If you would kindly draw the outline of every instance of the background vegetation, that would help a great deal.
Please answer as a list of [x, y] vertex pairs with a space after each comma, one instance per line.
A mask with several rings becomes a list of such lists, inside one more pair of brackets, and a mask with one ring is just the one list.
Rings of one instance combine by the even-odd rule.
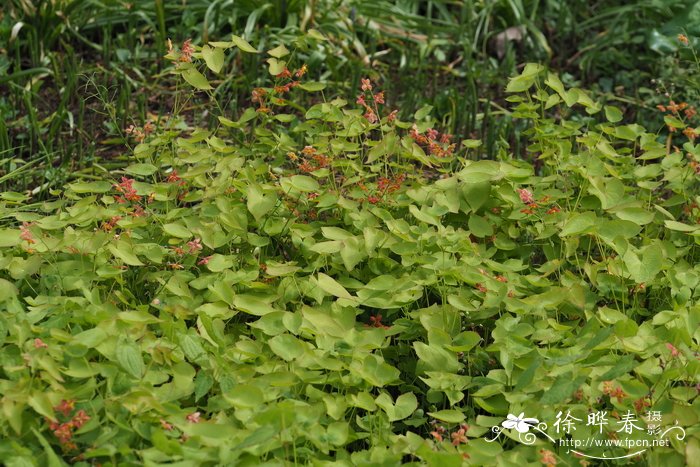
[[[443, 465], [690, 465], [700, 458], [698, 256], [700, 147], [697, 138], [699, 2], [426, 1], [128, 2], [11, 0], [0, 14], [0, 303], [0, 459], [8, 465], [178, 465], [289, 464], [394, 465], [404, 463]], [[683, 427], [686, 437], [627, 460], [581, 459], [543, 439], [529, 447], [510, 432], [491, 444], [491, 430], [509, 414], [525, 413], [551, 423], [560, 410], [584, 417], [594, 409], [610, 413], [609, 439], [623, 415], [663, 414], [661, 425]], [[629, 451], [613, 447], [596, 454], [619, 457]], [[582, 426], [573, 438], [593, 437], [592, 426]]]

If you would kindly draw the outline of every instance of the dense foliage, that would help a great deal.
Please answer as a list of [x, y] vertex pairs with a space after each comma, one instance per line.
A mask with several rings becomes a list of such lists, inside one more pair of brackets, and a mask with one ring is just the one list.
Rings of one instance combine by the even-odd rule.
[[[431, 106], [420, 107], [410, 119], [400, 119], [379, 82], [364, 78], [350, 95], [330, 98], [297, 56], [308, 56], [328, 39], [315, 29], [262, 53], [241, 37], [195, 46], [190, 41], [171, 47], [167, 57], [180, 84], [175, 109], [198, 95], [217, 107], [217, 79], [229, 57], [259, 56], [266, 64], [265, 82], [250, 91], [252, 107], [219, 117], [214, 129], [189, 127], [178, 115], [129, 127], [129, 166], [111, 173], [94, 166], [92, 176], [52, 190], [48, 201], [36, 202], [24, 192], [0, 193], [0, 360], [0, 456], [7, 465], [120, 464], [224, 465], [269, 463], [391, 465], [413, 462], [434, 465], [585, 465], [585, 461], [544, 440], [530, 447], [511, 434], [491, 443], [491, 430], [509, 414], [525, 413], [552, 421], [559, 411], [607, 410], [618, 421], [624, 413], [661, 412], [664, 424], [684, 427], [687, 437], [641, 456], [608, 462], [612, 464], [686, 465], [700, 452], [698, 380], [700, 328], [698, 245], [698, 158], [688, 106], [663, 106], [672, 135], [660, 138], [637, 124], [623, 124], [621, 109], [596, 102], [583, 89], [565, 87], [557, 75], [531, 63], [507, 84], [509, 112], [522, 126], [527, 143], [525, 159], [516, 158], [504, 148], [482, 159], [479, 139], [456, 141], [431, 116]], [[589, 437], [597, 427], [581, 426], [573, 437]], [[597, 455], [619, 456], [628, 450], [610, 447]]]
[[[510, 119], [503, 97], [507, 77], [519, 72], [523, 62], [547, 63], [558, 71], [565, 85], [591, 88], [598, 99], [617, 102], [627, 117], [654, 131], [663, 125], [654, 109], [662, 96], [649, 81], [660, 77], [676, 101], [694, 102], [697, 85], [687, 86], [686, 50], [674, 38], [685, 27], [690, 37], [699, 35], [700, 0], [567, 1], [555, 0], [265, 0], [183, 0], [5, 0], [0, 11], [0, 189], [33, 189], [35, 199], [50, 199], [49, 189], [89, 176], [94, 163], [107, 169], [122, 168], [129, 160], [123, 149], [125, 127], [144, 124], [151, 118], [163, 118], [174, 111], [174, 85], [164, 59], [168, 38], [179, 44], [190, 37], [195, 44], [227, 40], [234, 33], [267, 50], [313, 27], [330, 39], [303, 57], [315, 79], [328, 84], [327, 97], [351, 95], [365, 76], [382, 83], [390, 103], [404, 120], [426, 104], [434, 106], [433, 115], [447, 133], [483, 140], [484, 153], [493, 154], [505, 148], [519, 156], [525, 153], [520, 125]], [[237, 72], [218, 75], [216, 109], [200, 98], [187, 102], [179, 112], [189, 123], [213, 129], [219, 115], [238, 114], [250, 105], [250, 89], [265, 85], [258, 55], [236, 56]]]

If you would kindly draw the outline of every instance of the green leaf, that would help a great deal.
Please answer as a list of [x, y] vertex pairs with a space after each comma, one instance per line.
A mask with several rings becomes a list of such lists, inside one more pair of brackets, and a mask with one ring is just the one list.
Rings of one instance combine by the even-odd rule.
[[651, 222], [655, 218], [655, 213], [654, 213], [642, 208], [628, 207], [623, 208], [614, 210], [614, 214], [620, 219], [630, 221], [640, 225], [645, 225]]
[[569, 371], [559, 375], [548, 390], [546, 390], [539, 402], [540, 404], [555, 405], [563, 402], [573, 395], [573, 394], [587, 378], [584, 376], [580, 376], [573, 380], [573, 373]]
[[145, 264], [140, 261], [136, 255], [132, 252], [130, 247], [126, 244], [120, 241], [117, 245], [111, 244], [107, 246], [111, 253], [116, 257], [120, 259], [126, 264], [132, 266], [142, 266]]
[[232, 35], [232, 42], [241, 50], [245, 52], [252, 53], [260, 53], [253, 46], [244, 39], [236, 35]]
[[72, 183], [66, 186], [67, 188], [74, 192], [79, 194], [86, 193], [104, 193], [110, 191], [112, 188], [112, 184], [106, 181], [95, 181], [93, 182], [82, 182]]
[[317, 281], [322, 290], [334, 296], [339, 298], [343, 298], [352, 299], [352, 295], [339, 283], [329, 276], [323, 273], [318, 273]]
[[196, 88], [202, 90], [208, 90], [213, 88], [209, 83], [205, 76], [200, 73], [196, 68], [192, 67], [182, 70], [182, 75], [185, 80], [191, 85]]
[[433, 418], [448, 423], [462, 423], [465, 419], [465, 415], [461, 411], [452, 409], [454, 410], [442, 410], [435, 412], [428, 412], [427, 414]]
[[541, 65], [533, 63], [527, 63], [522, 73], [518, 76], [511, 78], [506, 88], [506, 92], [512, 93], [515, 92], [523, 92], [529, 89], [535, 82], [539, 74], [544, 71], [544, 67]]
[[461, 368], [461, 364], [459, 363], [455, 354], [435, 345], [428, 345], [422, 342], [414, 342], [413, 345], [415, 351], [421, 361], [427, 364], [428, 370], [442, 371], [456, 373]]
[[620, 357], [616, 364], [605, 373], [598, 378], [601, 381], [609, 381], [619, 377], [637, 368], [640, 364], [633, 355], [625, 355]]
[[280, 334], [268, 340], [268, 344], [273, 352], [281, 358], [287, 361], [293, 360], [304, 354], [305, 350], [305, 346], [302, 341], [291, 335], [287, 334]]
[[288, 53], [290, 53], [288, 49], [282, 44], [280, 44], [280, 45], [268, 51], [267, 53], [273, 57], [277, 58], [278, 59], [290, 54]]
[[419, 110], [415, 112], [414, 116], [415, 120], [422, 120], [426, 117], [429, 116], [433, 108], [433, 106], [429, 105], [424, 105], [424, 106], [419, 109]]
[[597, 218], [594, 212], [587, 212], [574, 214], [564, 225], [559, 235], [562, 237], [567, 236], [578, 235], [590, 232], [596, 224]]
[[471, 215], [469, 218], [468, 225], [469, 231], [475, 236], [479, 238], [487, 237], [493, 235], [493, 227], [484, 217], [476, 215]]
[[397, 399], [395, 404], [392, 403], [391, 396], [383, 392], [375, 399], [375, 403], [385, 411], [388, 417], [389, 421], [395, 421], [407, 418], [416, 410], [418, 403], [416, 396], [412, 392], [401, 394]]
[[258, 316], [262, 316], [276, 311], [269, 303], [255, 296], [247, 294], [239, 294], [234, 297], [233, 302], [234, 307], [239, 309], [247, 313]]
[[605, 115], [607, 120], [612, 123], [616, 123], [622, 120], [623, 115], [618, 107], [610, 106], [604, 106]]
[[249, 185], [247, 193], [247, 206], [249, 211], [257, 221], [261, 220], [263, 216], [273, 209], [276, 203], [276, 199], [272, 196], [265, 195], [259, 186], [255, 185]]
[[684, 129], [687, 125], [682, 121], [676, 117], [669, 115], [665, 115], [664, 118], [664, 122], [670, 127], [678, 129]]
[[130, 165], [124, 169], [128, 173], [134, 175], [147, 176], [151, 175], [158, 170], [154, 165], [145, 163], [140, 163], [138, 164], [134, 164]]
[[185, 239], [192, 237], [192, 233], [183, 225], [179, 223], [167, 223], [162, 226], [164, 232], [170, 236]]
[[327, 87], [325, 83], [315, 82], [308, 82], [300, 85], [298, 87], [306, 91], [313, 92], [315, 92], [323, 90]]
[[206, 45], [202, 48], [202, 55], [208, 68], [214, 72], [219, 73], [223, 67], [224, 61], [224, 53], [222, 48], [213, 48]]
[[671, 230], [685, 232], [693, 232], [697, 231], [700, 227], [699, 225], [690, 225], [675, 221], [665, 220], [664, 223], [667, 228]]
[[0, 229], [0, 248], [6, 248], [15, 246], [21, 244], [20, 234], [20, 230], [8, 229]]
[[115, 353], [117, 361], [122, 368], [133, 377], [138, 379], [142, 378], [145, 371], [145, 366], [140, 348], [135, 343], [127, 341], [122, 341], [116, 346]]
[[290, 192], [292, 189], [298, 192], [317, 192], [320, 187], [319, 183], [314, 178], [303, 175], [294, 175], [294, 176], [282, 178], [280, 184], [285, 192]]
[[266, 60], [269, 65], [269, 73], [274, 76], [276, 76], [282, 73], [286, 67], [286, 61], [282, 60], [279, 60], [275, 58], [270, 58]]

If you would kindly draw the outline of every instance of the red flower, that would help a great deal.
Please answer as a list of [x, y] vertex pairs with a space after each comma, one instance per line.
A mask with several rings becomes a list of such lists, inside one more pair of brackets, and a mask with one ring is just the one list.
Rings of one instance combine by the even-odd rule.
[[460, 429], [455, 432], [451, 434], [452, 440], [452, 445], [457, 446], [460, 444], [468, 443], [468, 439], [465, 432], [469, 429], [468, 425], [461, 425]]
[[174, 427], [172, 427], [174, 426], [163, 419], [160, 420], [160, 421], [162, 428], [168, 431], [172, 431]]
[[73, 426], [77, 429], [81, 428], [83, 425], [89, 421], [91, 417], [83, 410], [81, 409], [73, 416], [72, 421]]
[[520, 198], [523, 203], [530, 205], [530, 204], [534, 203], [534, 198], [532, 192], [526, 189], [518, 189], [518, 193]]
[[36, 243], [36, 242], [29, 228], [32, 224], [28, 222], [23, 222], [22, 226], [20, 228], [21, 233], [20, 234], [20, 238], [25, 241], [26, 241], [30, 244], [32, 244]]
[[210, 255], [211, 256], [204, 257], [198, 261], [197, 265], [206, 265], [211, 260], [212, 256]]
[[34, 346], [36, 349], [47, 348], [48, 346], [47, 344], [42, 341], [42, 339], [38, 338], [37, 337], [34, 341]]
[[194, 47], [191, 44], [191, 39], [186, 39], [188, 40], [185, 40], [182, 46], [181, 51], [180, 61], [185, 62], [191, 62], [191, 57], [194, 51]]
[[75, 407], [75, 401], [73, 400], [62, 400], [60, 404], [59, 405], [54, 407], [54, 410], [61, 413], [66, 417], [67, 417], [71, 414]]
[[203, 247], [199, 238], [195, 238], [195, 239], [187, 243], [189, 250], [188, 252], [191, 254], [195, 254], [194, 253], [203, 249]]
[[67, 422], [60, 425], [53, 431], [54, 434], [59, 441], [59, 442], [63, 444], [67, 443], [71, 440], [73, 435], [72, 430], [73, 426], [71, 422]]
[[125, 199], [129, 201], [139, 201], [141, 198], [141, 196], [137, 194], [135, 189], [133, 187], [134, 180], [124, 177], [122, 177], [120, 184], [115, 184], [114, 187], [117, 191], [123, 194]]
[[361, 81], [362, 82], [361, 89], [364, 91], [372, 91], [372, 85], [370, 79], [368, 79], [362, 78]]
[[194, 423], [199, 423], [200, 421], [200, 419], [201, 413], [197, 411], [198, 412], [195, 412], [186, 416], [186, 420], [189, 422]]
[[672, 344], [670, 343], [665, 343], [666, 347], [671, 351], [671, 356], [674, 358], [680, 355], [680, 353], [678, 349]]

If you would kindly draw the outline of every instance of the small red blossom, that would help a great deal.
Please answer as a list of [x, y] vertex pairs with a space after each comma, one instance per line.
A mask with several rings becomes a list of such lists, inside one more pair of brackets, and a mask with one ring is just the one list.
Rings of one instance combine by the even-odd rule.
[[477, 289], [477, 290], [483, 293], [489, 292], [488, 291], [488, 290], [483, 284], [479, 283], [478, 283], [473, 286]]
[[189, 254], [193, 254], [203, 249], [203, 247], [199, 238], [195, 238], [187, 243], [188, 248], [188, 252]]
[[75, 400], [62, 400], [60, 404], [54, 407], [54, 410], [61, 413], [66, 417], [70, 416], [75, 407]]
[[289, 69], [285, 67], [283, 71], [275, 76], [275, 77], [279, 79], [286, 78], [291, 78], [292, 76], [292, 75]]
[[174, 427], [173, 426], [173, 425], [169, 423], [165, 420], [164, 419], [160, 419], [161, 426], [164, 430], [168, 431], [172, 431]]
[[20, 238], [25, 241], [29, 244], [35, 244], [36, 242], [31, 231], [28, 229], [34, 224], [27, 222], [23, 222], [21, 227], [20, 228]]
[[533, 203], [534, 203], [534, 197], [531, 191], [530, 191], [526, 189], [518, 189], [518, 193], [521, 200], [524, 204], [528, 204], [529, 205]]
[[545, 449], [540, 449], [539, 453], [540, 455], [540, 462], [547, 467], [553, 467], [557, 465], [557, 460], [553, 452]]
[[368, 195], [367, 201], [372, 204], [377, 204], [380, 200], [380, 198], [376, 196], [372, 195], [370, 195], [369, 197]]
[[308, 70], [308, 66], [305, 64], [303, 64], [302, 67], [295, 72], [295, 77], [300, 78], [304, 76], [304, 74], [306, 74]]
[[187, 415], [186, 418], [187, 421], [193, 423], [199, 423], [200, 421], [201, 413], [197, 411], [197, 412], [192, 413]]
[[169, 183], [174, 183], [179, 182], [182, 180], [181, 177], [179, 177], [177, 170], [173, 170], [168, 176], [166, 180]]
[[560, 212], [560, 208], [556, 206], [554, 206], [549, 209], [548, 209], [546, 213], [549, 214], [554, 214]]
[[361, 81], [361, 89], [364, 91], [372, 91], [372, 85], [370, 79], [362, 78]]
[[364, 116], [369, 122], [373, 124], [377, 122], [378, 120], [378, 118], [374, 111], [370, 109], [368, 109]]
[[195, 50], [191, 43], [191, 39], [184, 40], [181, 50], [181, 55], [179, 60], [182, 62], [191, 62], [191, 57]]
[[72, 421], [73, 426], [77, 429], [80, 429], [83, 425], [89, 421], [91, 417], [83, 410], [81, 409], [73, 416]]
[[665, 343], [666, 347], [671, 351], [671, 357], [674, 358], [679, 356], [680, 354], [679, 350], [672, 344], [670, 343]]
[[259, 103], [262, 108], [263, 102], [263, 98], [267, 95], [267, 91], [263, 88], [256, 88], [252, 90], [251, 95], [251, 101], [255, 103]]
[[457, 431], [451, 434], [452, 442], [453, 445], [456, 446], [467, 443], [468, 439], [465, 432], [469, 429], [469, 426], [463, 423]]
[[376, 104], [385, 104], [384, 91], [380, 91], [380, 92], [374, 94], [374, 100]]
[[54, 434], [61, 444], [67, 443], [71, 440], [73, 435], [72, 430], [73, 427], [71, 422], [67, 422], [59, 425], [53, 432]]
[[651, 402], [646, 398], [640, 398], [634, 402], [635, 411], [639, 413], [640, 412], [641, 412], [646, 408], [651, 407]]
[[382, 322], [382, 315], [380, 314], [375, 315], [377, 316], [370, 316], [369, 319], [371, 323], [371, 326], [374, 327], [385, 329], [389, 329], [390, 326], [384, 325]]
[[387, 117], [387, 122], [391, 123], [392, 122], [396, 120], [398, 112], [398, 110], [393, 110]]
[[139, 201], [141, 198], [141, 196], [137, 194], [133, 186], [134, 180], [126, 177], [122, 177], [120, 183], [113, 185], [116, 191], [123, 194], [125, 199], [129, 201]]
[[34, 346], [36, 349], [47, 348], [48, 348], [48, 346], [43, 340], [39, 338], [35, 338], [34, 341]]
[[206, 265], [211, 259], [213, 255], [212, 255], [201, 258], [197, 263], [197, 265]]

